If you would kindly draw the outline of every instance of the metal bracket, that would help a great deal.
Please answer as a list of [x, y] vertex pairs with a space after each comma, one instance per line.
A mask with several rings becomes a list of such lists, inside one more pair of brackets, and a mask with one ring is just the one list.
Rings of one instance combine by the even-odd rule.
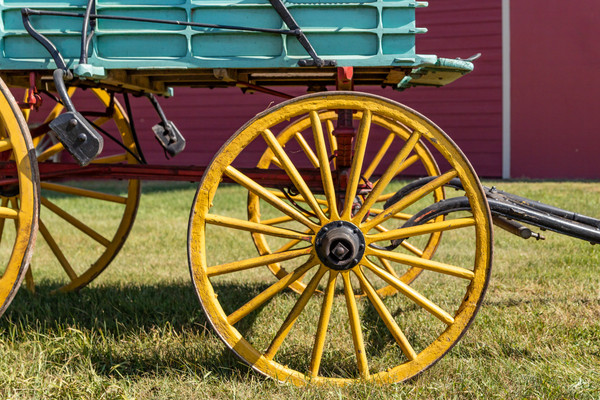
[[282, 0], [268, 0], [275, 9], [289, 29], [293, 31], [296, 37], [300, 43], [308, 53], [313, 60], [300, 60], [298, 63], [299, 66], [315, 66], [319, 67], [328, 66], [335, 66], [337, 61], [331, 60], [324, 60], [319, 57], [306, 36], [285, 5]]
[[186, 144], [186, 140], [176, 127], [172, 121], [167, 120], [165, 115], [156, 97], [152, 94], [147, 94], [146, 96], [150, 101], [162, 121], [155, 125], [152, 129], [157, 139], [168, 154], [172, 157], [184, 150]]
[[103, 138], [80, 113], [75, 110], [74, 106], [69, 97], [64, 81], [65, 72], [61, 69], [55, 69], [53, 76], [55, 85], [58, 93], [65, 107], [68, 111], [60, 115], [50, 122], [49, 126], [52, 130], [51, 133], [63, 144], [65, 148], [75, 159], [82, 166], [88, 165], [102, 150], [103, 146]]

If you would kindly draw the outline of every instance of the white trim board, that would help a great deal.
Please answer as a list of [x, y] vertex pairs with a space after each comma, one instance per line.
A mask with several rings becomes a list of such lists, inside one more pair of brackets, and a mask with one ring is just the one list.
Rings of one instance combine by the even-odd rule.
[[510, 0], [502, 0], [502, 178], [507, 179], [511, 177], [511, 60], [510, 56], [511, 51], [510, 34], [511, 36], [510, 23]]

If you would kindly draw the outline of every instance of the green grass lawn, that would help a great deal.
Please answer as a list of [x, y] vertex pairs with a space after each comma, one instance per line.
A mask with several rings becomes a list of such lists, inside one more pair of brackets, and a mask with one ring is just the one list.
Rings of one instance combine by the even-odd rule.
[[[39, 240], [32, 263], [36, 287], [35, 295], [22, 288], [0, 322], [0, 398], [156, 398], [275, 399], [484, 398], [600, 398], [600, 247], [546, 231], [546, 241], [522, 240], [496, 228], [494, 260], [490, 284], [482, 309], [464, 338], [438, 363], [415, 379], [401, 384], [385, 386], [360, 383], [346, 387], [318, 387], [296, 388], [261, 377], [234, 356], [211, 330], [201, 310], [190, 281], [186, 251], [187, 222], [195, 190], [194, 185], [146, 183], [143, 187], [143, 194], [134, 227], [123, 249], [107, 270], [88, 287], [77, 293], [51, 294], [66, 279], [52, 262], [47, 245]], [[600, 185], [596, 182], [484, 182], [500, 189], [595, 217], [600, 217]], [[245, 214], [245, 192], [232, 188], [221, 206]], [[236, 252], [236, 238], [222, 238], [217, 244], [224, 254]], [[79, 215], [101, 215], [108, 212], [92, 208], [83, 202], [77, 208]], [[58, 195], [53, 201], [59, 204], [72, 200]], [[460, 254], [462, 250], [448, 245], [448, 250]]]

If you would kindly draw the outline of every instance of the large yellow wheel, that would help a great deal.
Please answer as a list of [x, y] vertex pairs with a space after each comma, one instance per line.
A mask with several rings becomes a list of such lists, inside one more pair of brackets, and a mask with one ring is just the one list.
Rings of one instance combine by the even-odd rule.
[[[238, 131], [219, 151], [207, 169], [196, 195], [189, 226], [188, 248], [191, 274], [198, 297], [210, 323], [227, 346], [254, 369], [278, 380], [301, 385], [308, 383], [344, 383], [359, 379], [383, 382], [399, 382], [414, 376], [435, 363], [461, 338], [472, 321], [483, 299], [491, 267], [492, 237], [491, 217], [481, 185], [471, 166], [456, 145], [434, 124], [419, 114], [399, 104], [380, 97], [352, 92], [333, 92], [301, 97], [278, 105], [258, 115]], [[326, 137], [320, 117], [325, 110], [354, 110], [360, 116], [346, 188], [340, 194], [335, 188], [336, 176], [328, 160]], [[368, 139], [379, 118], [397, 123], [410, 133], [401, 150], [394, 155], [376, 183], [358, 208], [352, 206], [368, 164], [365, 160]], [[438, 160], [444, 159], [442, 173], [411, 193], [389, 205], [385, 212], [371, 214], [372, 208], [415, 149], [420, 139], [431, 149]], [[403, 212], [412, 214], [435, 203], [427, 195], [453, 179], [459, 179], [471, 209], [415, 226], [381, 231], [376, 228]], [[268, 188], [241, 172], [257, 153], [262, 155], [266, 146], [272, 151], [310, 212], [299, 211], [292, 201], [275, 196]], [[322, 186], [320, 190], [299, 171], [303, 161], [296, 163], [298, 152], [282, 148], [276, 137], [292, 120], [310, 117]], [[432, 260], [384, 247], [391, 240], [420, 237], [443, 231], [445, 238]], [[276, 226], [246, 219], [245, 190], [261, 198], [261, 213], [269, 218], [291, 218], [290, 224]], [[284, 243], [299, 239], [298, 245], [288, 249], [257, 256], [253, 240], [247, 231], [281, 239]], [[425, 270], [411, 286], [398, 279], [380, 260], [385, 260]], [[289, 273], [273, 284], [266, 265], [280, 263]], [[286, 289], [303, 277], [307, 283], [301, 294]], [[397, 293], [382, 298], [376, 290], [391, 285]], [[219, 183], [224, 179], [233, 180], [239, 187]], [[242, 198], [242, 205], [235, 207], [235, 198]]]
[[[37, 221], [39, 209], [38, 185], [39, 181], [36, 162], [33, 156], [33, 147], [26, 124], [14, 99], [4, 83], [0, 79], [0, 164], [2, 164], [2, 179], [17, 178], [18, 182], [0, 185], [1, 200], [0, 211], [0, 316], [5, 311], [15, 295], [27, 270], [34, 246], [37, 230]], [[15, 226], [9, 229], [8, 224]]]
[[[382, 164], [396, 150], [400, 150], [410, 137], [410, 131], [401, 124], [374, 115], [372, 119], [374, 129], [369, 138], [379, 135], [376, 147], [369, 152], [369, 163], [361, 177], [362, 180], [371, 184], [376, 181], [373, 177], [377, 175]], [[278, 135], [277, 139], [281, 146], [304, 155], [306, 164], [319, 169], [319, 162], [314, 144], [310, 117], [306, 117], [293, 122]], [[394, 179], [406, 179], [417, 173], [433, 176], [440, 175], [439, 167], [427, 147], [420, 140], [414, 147], [413, 153], [396, 172]], [[319, 113], [319, 118], [325, 126], [327, 139], [326, 144], [328, 157], [335, 171], [335, 161], [338, 148], [334, 132], [337, 115], [333, 110]], [[420, 240], [420, 247], [407, 240], [402, 241], [401, 246], [410, 254], [429, 259], [433, 256], [441, 238], [441, 232], [433, 232], [426, 241]], [[255, 222], [261, 222], [268, 225], [276, 225], [288, 222], [288, 218], [277, 218], [261, 221], [260, 204], [260, 197], [250, 191], [248, 199], [248, 220]], [[396, 263], [383, 259], [378, 259], [386, 268], [403, 282], [409, 284], [417, 278], [422, 269], [415, 267], [404, 269]], [[282, 169], [283, 167], [271, 149], [267, 149], [259, 160], [257, 167], [263, 169]], [[371, 210], [370, 214], [374, 215], [383, 211], [383, 204], [394, 194], [398, 187], [394, 185], [388, 185]], [[258, 233], [253, 233], [253, 238], [259, 253], [263, 255], [272, 253], [268, 236]], [[273, 190], [272, 194], [283, 199], [290, 198], [297, 203], [307, 206], [302, 196], [293, 196], [281, 190]], [[286, 276], [288, 272], [282, 268], [280, 263], [275, 263], [268, 266], [275, 276], [279, 278]], [[443, 187], [438, 187], [430, 194], [435, 202], [445, 199]], [[302, 293], [306, 285], [301, 279], [290, 285], [291, 289]], [[389, 285], [378, 290], [379, 295], [388, 295], [397, 292], [393, 286]], [[275, 252], [281, 252], [293, 247], [300, 241], [296, 239], [289, 241]], [[388, 225], [406, 220], [411, 216], [405, 213], [400, 213]], [[354, 119], [358, 120], [362, 119], [362, 112], [353, 114]], [[382, 230], [387, 229], [383, 223], [376, 228]], [[396, 268], [403, 272], [398, 276]], [[440, 216], [438, 222], [444, 219]]]
[[[88, 181], [53, 181], [42, 176], [41, 189], [41, 201], [42, 209], [39, 225], [41, 235], [44, 240], [34, 258], [32, 271], [36, 272], [35, 264], [39, 263], [45, 266], [54, 265], [54, 273], [46, 268], [43, 277], [59, 284], [58, 290], [63, 292], [81, 289], [97, 277], [110, 263], [121, 249], [133, 225], [141, 193], [140, 180], [129, 180], [121, 183], [116, 192], [107, 190], [102, 182]], [[93, 163], [138, 163], [138, 154], [129, 123], [123, 108], [103, 89], [90, 89], [95, 103], [88, 98], [88, 109], [80, 110], [95, 126], [110, 134], [115, 141], [105, 139], [104, 150]], [[64, 147], [50, 136], [48, 124], [64, 110], [62, 103], [57, 103], [47, 112], [26, 111], [25, 116], [34, 135], [34, 143], [39, 164], [63, 161], [65, 153]], [[69, 93], [77, 104], [77, 96], [86, 92], [70, 88]], [[33, 288], [33, 276], [28, 274], [27, 279], [28, 287]], [[84, 214], [80, 213], [83, 207], [94, 212]], [[116, 185], [111, 181], [110, 188]]]

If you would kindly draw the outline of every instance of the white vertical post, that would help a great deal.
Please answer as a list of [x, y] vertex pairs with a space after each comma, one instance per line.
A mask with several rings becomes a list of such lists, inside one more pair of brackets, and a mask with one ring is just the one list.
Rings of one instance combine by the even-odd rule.
[[511, 56], [511, 45], [510, 40], [511, 36], [510, 21], [510, 0], [502, 0], [502, 178], [507, 179], [511, 177]]

